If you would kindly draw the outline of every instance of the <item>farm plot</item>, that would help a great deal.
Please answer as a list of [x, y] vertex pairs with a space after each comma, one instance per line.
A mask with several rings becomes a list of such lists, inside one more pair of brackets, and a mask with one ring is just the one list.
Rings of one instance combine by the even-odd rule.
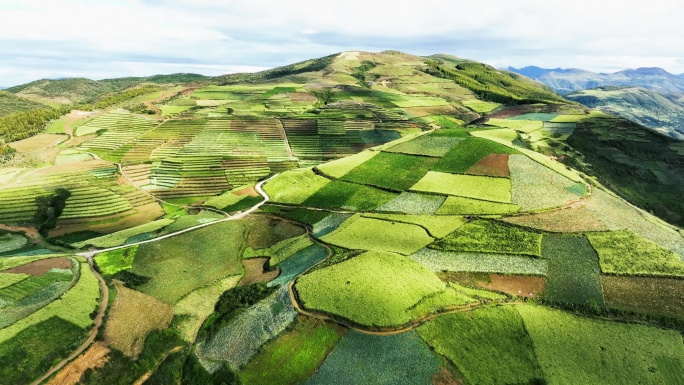
[[100, 248], [108, 248], [123, 245], [129, 238], [143, 234], [156, 231], [174, 222], [172, 219], [161, 219], [149, 223], [103, 236], [72, 244], [75, 248], [82, 248], [88, 245]]
[[28, 384], [48, 371], [55, 361], [68, 356], [81, 342], [85, 338], [86, 332], [83, 328], [56, 316], [53, 316], [40, 321], [25, 328], [10, 339], [3, 340], [0, 344], [0, 360], [4, 363], [0, 367], [0, 377], [3, 384]]
[[116, 283], [116, 298], [109, 311], [106, 326], [104, 330], [104, 339], [107, 344], [131, 357], [136, 357], [142, 352], [147, 335], [154, 330], [163, 329], [169, 325], [174, 315], [172, 307], [148, 295], [127, 288], [120, 283]]
[[376, 209], [377, 211], [386, 212], [396, 212], [408, 214], [423, 215], [428, 215], [433, 214], [440, 208], [447, 198], [443, 196], [422, 194], [410, 192], [402, 192], [399, 196]]
[[175, 325], [183, 340], [193, 343], [200, 327], [206, 318], [213, 313], [215, 305], [222, 293], [236, 286], [240, 280], [241, 276], [237, 275], [223, 278], [206, 286], [197, 289], [189, 293], [174, 304], [174, 313], [182, 319]]
[[448, 153], [452, 148], [465, 139], [458, 137], [441, 136], [428, 134], [417, 137], [409, 141], [401, 143], [386, 149], [383, 151], [394, 153], [400, 153], [412, 155], [417, 155], [435, 157], [441, 157]]
[[541, 251], [542, 235], [522, 228], [495, 221], [483, 220], [476, 220], [468, 223], [446, 237], [435, 242], [428, 247], [435, 249], [447, 251], [497, 253], [529, 255], [538, 257], [542, 255]]
[[634, 324], [619, 323], [580, 317], [538, 306], [523, 305], [517, 307], [532, 340], [537, 358], [547, 381], [551, 384], [579, 383], [586, 384], [622, 384], [631, 383], [652, 384], [679, 383], [684, 377], [684, 346], [681, 334], [675, 331]]
[[464, 173], [474, 166], [480, 161], [489, 155], [494, 154], [514, 154], [518, 153], [516, 150], [490, 140], [474, 137], [468, 137], [444, 155], [438, 163], [431, 170], [436, 171], [450, 173]]
[[363, 184], [371, 185], [400, 191], [408, 189], [421, 179], [438, 160], [432, 158], [408, 155], [382, 152], [356, 167], [343, 176], [341, 180]]
[[504, 178], [498, 178], [468, 175], [459, 175], [430, 171], [419, 181], [410, 188], [414, 191], [452, 195], [485, 200], [503, 203], [511, 203], [511, 180]]
[[246, 244], [249, 247], [255, 249], [261, 249], [270, 247], [282, 241], [306, 234], [306, 230], [302, 226], [276, 218], [265, 216], [247, 216], [244, 220], [248, 228]]
[[440, 215], [503, 215], [517, 213], [521, 208], [521, 206], [512, 204], [493, 202], [476, 199], [453, 196], [449, 196], [434, 214]]
[[349, 331], [335, 347], [317, 371], [304, 384], [308, 385], [325, 384], [340, 384], [347, 383], [351, 384], [394, 385], [431, 385], [433, 378], [440, 371], [440, 362], [427, 346], [414, 331], [390, 336], [373, 336], [359, 333], [355, 331]]
[[352, 216], [352, 214], [332, 213], [321, 220], [316, 222], [312, 227], [312, 232], [315, 237], [320, 238], [330, 233], [338, 228], [341, 224]]
[[519, 115], [507, 118], [509, 120], [515, 120], [513, 121], [522, 120], [527, 120], [547, 122], [550, 121], [559, 116], [558, 114], [552, 113], [527, 113], [525, 114]]
[[542, 129], [544, 123], [540, 121], [534, 120], [513, 120], [492, 118], [487, 120], [487, 124], [493, 126], [513, 129], [520, 132], [525, 133], [530, 133]]
[[90, 326], [93, 322], [90, 315], [98, 303], [99, 293], [99, 286], [97, 280], [90, 270], [86, 262], [80, 262], [80, 276], [76, 284], [68, 291], [59, 298], [39, 310], [16, 322], [0, 330], [0, 344], [11, 339], [18, 334], [30, 327], [53, 317], [58, 317], [75, 325], [84, 329]]
[[377, 151], [366, 150], [354, 155], [349, 156], [322, 164], [317, 167], [320, 171], [329, 176], [336, 178], [340, 178], [353, 169], [381, 153]]
[[139, 246], [132, 246], [132, 247], [109, 251], [98, 254], [94, 259], [99, 271], [105, 276], [112, 276], [120, 271], [132, 268], [134, 259]]
[[601, 284], [598, 256], [585, 237], [580, 235], [556, 235], [548, 234], [543, 237], [542, 248], [542, 255], [549, 260], [546, 290], [544, 295], [549, 301], [567, 304], [587, 308], [604, 309], [605, 306]]
[[219, 330], [211, 339], [198, 345], [197, 354], [203, 360], [216, 364], [223, 362], [227, 362], [232, 370], [237, 370], [245, 366], [259, 351], [265, 343], [285, 330], [294, 320], [297, 314], [290, 301], [288, 288], [283, 286], [265, 300], [258, 303], [247, 310], [239, 314], [224, 327]]
[[211, 198], [203, 202], [203, 205], [213, 207], [220, 210], [227, 208], [236, 204], [242, 200], [248, 198], [248, 195], [237, 195], [231, 192], [227, 192], [219, 196]]
[[393, 326], [405, 324], [411, 320], [408, 310], [425, 297], [443, 292], [446, 287], [432, 272], [405, 257], [389, 253], [370, 251], [348, 260], [304, 275], [296, 281], [295, 287], [304, 307], [337, 315], [356, 323], [371, 326]]
[[294, 170], [286, 172], [271, 180], [264, 185], [264, 190], [270, 197], [272, 201], [281, 203], [292, 204], [301, 204], [313, 195], [330, 183], [331, 181], [314, 173], [311, 169], [304, 169], [300, 170]]
[[509, 165], [511, 173], [511, 181], [512, 203], [522, 206], [523, 211], [528, 211], [561, 206], [571, 201], [578, 199], [578, 196], [567, 190], [569, 188], [575, 185], [575, 182], [525, 156], [519, 155], [511, 155], [509, 159]]
[[666, 276], [679, 277], [684, 276], [684, 263], [677, 254], [657, 244], [642, 238], [629, 231], [617, 231], [613, 232], [591, 233], [587, 235], [591, 244], [598, 253], [601, 270], [605, 274], [628, 275]]
[[371, 250], [393, 252], [407, 255], [419, 250], [434, 241], [422, 227], [410, 224], [362, 217], [357, 215], [347, 220], [334, 231], [321, 238], [324, 242], [350, 249]]
[[239, 374], [241, 383], [247, 385], [259, 385], [263, 384], [284, 385], [304, 382], [316, 369], [320, 365], [340, 339], [344, 331], [333, 324], [327, 324], [323, 321], [300, 317], [296, 322], [293, 329], [287, 332], [276, 339], [266, 344], [262, 349], [245, 367]]
[[460, 103], [470, 108], [474, 111], [478, 113], [487, 113], [492, 111], [501, 106], [501, 104], [493, 102], [484, 101], [475, 99], [465, 100]]
[[157, 242], [141, 245], [136, 253], [131, 272], [141, 276], [150, 277], [149, 281], [135, 288], [166, 303], [172, 304], [193, 290], [226, 276], [242, 274], [243, 268], [240, 262], [241, 250], [243, 244], [244, 224], [237, 221], [231, 221], [218, 224]]
[[28, 242], [27, 238], [19, 234], [9, 233], [10, 232], [3, 233], [3, 230], [0, 230], [0, 253], [6, 252], [19, 249], [25, 246]]
[[489, 154], [466, 171], [467, 174], [500, 177], [510, 177], [510, 172], [508, 166], [508, 154]]
[[470, 287], [474, 287], [499, 292], [518, 297], [535, 298], [539, 296], [545, 289], [546, 280], [544, 277], [519, 275], [502, 274], [467, 272], [443, 272], [437, 274], [444, 282], [455, 282]]
[[298, 252], [284, 261], [281, 262], [277, 265], [281, 272], [276, 279], [268, 283], [268, 286], [274, 286], [287, 284], [299, 275], [324, 259], [329, 255], [329, 251], [323, 246], [317, 243]]
[[302, 205], [321, 208], [339, 208], [347, 210], [362, 211], [368, 211], [376, 208], [397, 197], [398, 194], [372, 187], [352, 183], [339, 180], [335, 180], [327, 184], [305, 200]]
[[427, 230], [429, 235], [436, 238], [441, 238], [451, 233], [465, 224], [468, 221], [462, 217], [454, 216], [413, 215], [387, 214], [363, 214], [364, 217], [371, 218], [381, 219], [386, 221], [413, 224], [419, 225]]
[[468, 312], [443, 315], [418, 328], [418, 333], [438, 353], [448, 358], [470, 384], [532, 383], [543, 379], [543, 374], [536, 359], [532, 341], [527, 333], [521, 317], [514, 307], [489, 307]]
[[307, 233], [303, 235], [281, 241], [268, 248], [256, 249], [256, 250], [249, 247], [246, 248], [243, 253], [243, 258], [265, 257], [270, 258], [270, 265], [274, 266], [284, 261], [288, 258], [300, 251], [314, 244]]
[[594, 231], [605, 231], [609, 229], [591, 212], [584, 206], [556, 210], [548, 212], [525, 215], [505, 217], [502, 220], [509, 223], [545, 231], [563, 233]]
[[672, 278], [638, 277], [628, 276], [615, 276], [603, 275], [601, 279], [605, 297], [605, 301], [608, 308], [651, 315], [659, 317], [673, 318], [684, 320], [684, 280]]
[[537, 258], [504, 254], [461, 252], [450, 252], [425, 248], [409, 256], [409, 258], [421, 264], [434, 272], [451, 271], [458, 272], [471, 272], [532, 275], [545, 276], [547, 272], [548, 261]]

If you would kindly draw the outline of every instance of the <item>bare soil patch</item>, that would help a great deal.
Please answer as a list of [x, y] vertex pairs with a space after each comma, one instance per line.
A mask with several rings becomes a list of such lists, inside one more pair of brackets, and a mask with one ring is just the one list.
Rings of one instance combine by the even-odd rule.
[[254, 249], [259, 249], [269, 247], [281, 241], [301, 235], [305, 234], [306, 230], [302, 227], [293, 223], [286, 221], [265, 216], [251, 216], [246, 219], [248, 226], [248, 234], [246, 244]]
[[606, 231], [610, 229], [582, 204], [570, 207], [543, 213], [515, 216], [504, 218], [501, 220], [514, 224], [552, 232], [573, 232], [596, 231]]
[[53, 147], [68, 139], [68, 135], [58, 134], [42, 134], [11, 143], [9, 144], [19, 152], [28, 153], [38, 151], [43, 151], [48, 148]]
[[265, 271], [265, 267], [269, 259], [265, 257], [263, 258], [251, 258], [243, 260], [242, 262], [245, 269], [245, 274], [237, 286], [245, 286], [256, 283], [263, 282], [269, 282], [276, 278], [280, 275], [280, 270], [269, 271]]
[[73, 385], [81, 383], [83, 376], [88, 369], [94, 369], [102, 367], [108, 361], [107, 356], [110, 351], [110, 349], [100, 342], [96, 342], [84, 353], [66, 366], [54, 377], [46, 384], [51, 385]]
[[28, 274], [36, 276], [42, 276], [51, 269], [55, 268], [60, 269], [71, 269], [73, 265], [70, 259], [64, 258], [52, 258], [32, 262], [27, 264], [3, 271], [5, 273], [24, 274]]
[[293, 93], [289, 93], [290, 97], [290, 99], [294, 102], [316, 102], [317, 98], [311, 94], [306, 92], [291, 92]]
[[443, 281], [452, 282], [468, 286], [486, 289], [505, 293], [511, 295], [530, 298], [536, 298], [544, 291], [546, 280], [542, 277], [518, 275], [510, 275], [481, 273], [459, 272], [447, 272], [437, 274]]
[[508, 154], [490, 154], [478, 162], [467, 170], [466, 174], [501, 177], [510, 177], [510, 172], [508, 162], [509, 157]]
[[434, 375], [432, 381], [432, 385], [463, 385], [463, 380], [459, 379], [454, 379], [452, 373], [444, 367], [440, 367], [440, 372]]
[[254, 187], [250, 187], [246, 188], [232, 193], [239, 196], [246, 195], [256, 197], [261, 195], [256, 191]]

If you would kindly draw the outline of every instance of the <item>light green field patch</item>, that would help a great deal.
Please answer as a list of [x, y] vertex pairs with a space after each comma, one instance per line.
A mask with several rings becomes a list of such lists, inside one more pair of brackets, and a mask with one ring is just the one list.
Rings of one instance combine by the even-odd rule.
[[399, 107], [403, 108], [418, 107], [427, 107], [446, 106], [450, 104], [444, 99], [433, 97], [407, 97], [407, 100], [392, 101], [392, 103]]
[[487, 139], [504, 144], [509, 144], [509, 145], [519, 137], [518, 133], [512, 129], [492, 129], [494, 130], [489, 130], [471, 131], [471, 135], [473, 136]]
[[303, 234], [303, 235], [281, 241], [268, 248], [254, 250], [250, 247], [246, 248], [243, 253], [243, 258], [266, 257], [270, 258], [270, 265], [274, 266], [278, 264], [296, 253], [314, 244], [308, 234]]
[[100, 237], [90, 239], [86, 241], [76, 243], [72, 245], [77, 248], [82, 248], [89, 244], [99, 248], [108, 248], [123, 245], [127, 239], [140, 234], [156, 231], [174, 222], [174, 219], [161, 219], [146, 224], [123, 230]]
[[216, 197], [211, 198], [202, 203], [207, 206], [213, 207], [219, 209], [219, 210], [235, 204], [248, 197], [245, 195], [236, 195], [230, 192], [227, 192], [223, 194]]
[[605, 113], [597, 110], [592, 110], [587, 114], [571, 115], [560, 115], [550, 120], [550, 122], [563, 123], [572, 123], [579, 122], [586, 119], [597, 118], [615, 118]]
[[362, 151], [360, 153], [343, 158], [317, 166], [317, 168], [325, 174], [335, 178], [340, 178], [353, 169], [363, 163], [369, 160], [380, 153], [376, 151]]
[[541, 259], [522, 256], [503, 254], [460, 252], [453, 252], [430, 249], [427, 248], [408, 256], [413, 260], [420, 263], [429, 269], [435, 272], [447, 271], [464, 272], [495, 273], [505, 274], [547, 276], [548, 266], [548, 261]]
[[319, 190], [328, 184], [330, 180], [315, 174], [310, 167], [306, 169], [294, 170], [288, 171], [271, 180], [264, 185], [264, 190], [270, 197], [275, 202], [293, 204], [300, 204]]
[[182, 321], [178, 323], [177, 327], [183, 339], [189, 342], [193, 342], [197, 332], [204, 321], [209, 315], [213, 313], [215, 305], [222, 293], [236, 286], [241, 278], [240, 275], [226, 277], [207, 286], [194, 290], [176, 302], [174, 306], [175, 315], [182, 316]]
[[464, 105], [468, 107], [474, 111], [478, 113], [487, 113], [492, 111], [502, 105], [494, 102], [490, 102], [474, 99], [470, 100], [467, 100], [460, 102]]
[[363, 214], [364, 217], [380, 219], [396, 222], [415, 224], [425, 228], [431, 236], [438, 238], [443, 237], [454, 231], [466, 223], [467, 223], [467, 220], [459, 216], [445, 216], [423, 215], [381, 214]]
[[[669, 378], [684, 378], [684, 346], [681, 334], [673, 330], [664, 330], [659, 328], [635, 324], [612, 322], [582, 317], [538, 306], [524, 305], [517, 307], [532, 340], [538, 361], [549, 384], [667, 384]], [[666, 368], [660, 365], [664, 361], [670, 361], [677, 364]]]
[[3, 273], [0, 272], [0, 289], [10, 286], [23, 280], [29, 277], [31, 275], [25, 274]]
[[120, 271], [131, 269], [134, 262], [135, 255], [138, 249], [138, 246], [134, 246], [110, 251], [98, 254], [95, 258], [95, 261], [101, 273], [106, 276], [110, 276]]
[[552, 113], [529, 113], [510, 117], [507, 119], [511, 120], [527, 120], [546, 121], [550, 121], [558, 116], [558, 114]]
[[534, 131], [539, 130], [543, 127], [543, 122], [539, 121], [523, 120], [516, 120], [498, 119], [492, 118], [487, 121], [488, 125], [496, 126], [504, 128], [508, 128], [525, 133], [529, 133]]
[[493, 202], [476, 199], [453, 196], [449, 196], [446, 200], [435, 213], [438, 215], [503, 215], [517, 213], [521, 208], [521, 206], [512, 204]]
[[0, 343], [7, 341], [18, 333], [31, 326], [55, 316], [59, 317], [85, 329], [93, 323], [90, 314], [97, 305], [99, 296], [99, 284], [86, 262], [81, 262], [80, 277], [75, 286], [60, 298], [52, 302], [38, 311], [28, 316], [5, 328], [0, 330]]
[[389, 253], [370, 251], [346, 261], [323, 269], [314, 271], [299, 278], [296, 283], [295, 287], [305, 308], [319, 310], [340, 316], [360, 324], [372, 326], [393, 326], [405, 324], [411, 320], [408, 310], [425, 297], [444, 291], [447, 286], [429, 270], [405, 257]]
[[541, 257], [542, 234], [530, 231], [524, 228], [508, 224], [504, 222], [480, 219], [470, 222], [447, 236], [431, 244], [430, 248], [447, 251], [519, 254]]
[[446, 197], [435, 195], [421, 194], [409, 192], [402, 192], [398, 197], [377, 208], [376, 211], [395, 212], [418, 215], [421, 214], [434, 214], [445, 201]]
[[331, 233], [321, 238], [325, 242], [342, 247], [352, 249], [394, 252], [407, 255], [423, 248], [434, 240], [422, 227], [410, 224], [362, 217], [358, 214], [346, 221]]
[[452, 149], [456, 145], [464, 139], [464, 138], [429, 135], [422, 135], [410, 141], [398, 144], [387, 149], [384, 151], [399, 153], [414, 155], [419, 155], [437, 157], [442, 157]]
[[412, 190], [473, 198], [504, 203], [511, 203], [511, 181], [506, 178], [498, 178], [482, 176], [460, 175], [430, 171], [410, 189]]
[[571, 201], [575, 200], [579, 197], [570, 191], [575, 184], [574, 181], [544, 166], [525, 156], [519, 155], [511, 155], [509, 158], [509, 166], [511, 177], [512, 203], [520, 205], [524, 211], [556, 207], [561, 206]]
[[26, 245], [28, 242], [27, 238], [19, 234], [9, 233], [4, 234], [0, 236], [0, 253], [2, 253], [18, 249]]

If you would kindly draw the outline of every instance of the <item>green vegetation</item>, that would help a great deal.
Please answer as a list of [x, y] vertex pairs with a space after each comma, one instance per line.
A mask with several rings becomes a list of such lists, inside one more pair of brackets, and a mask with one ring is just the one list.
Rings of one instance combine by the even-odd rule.
[[344, 383], [359, 384], [371, 382], [380, 385], [404, 385], [431, 384], [433, 377], [439, 372], [440, 362], [421, 339], [413, 331], [391, 336], [372, 336], [349, 330], [312, 377], [303, 384], [307, 385]]
[[435, 213], [438, 215], [499, 215], [512, 214], [518, 212], [521, 208], [521, 206], [512, 204], [493, 202], [476, 199], [453, 196], [449, 196], [446, 200]]
[[34, 109], [45, 108], [45, 105], [23, 98], [14, 95], [8, 92], [0, 91], [0, 117], [19, 112], [22, 112]]
[[342, 179], [346, 181], [377, 186], [400, 191], [408, 189], [421, 179], [430, 169], [435, 164], [436, 159], [424, 157], [382, 152], [356, 167], [344, 175]]
[[55, 109], [45, 107], [41, 109], [34, 109], [26, 111], [14, 113], [0, 117], [0, 140], [7, 143], [24, 139], [35, 135], [41, 132], [46, 124], [53, 119], [57, 119], [69, 110], [65, 108]]
[[468, 221], [462, 217], [454, 216], [444, 216], [420, 215], [381, 214], [363, 214], [364, 217], [380, 219], [392, 222], [399, 222], [419, 225], [427, 230], [430, 236], [437, 238], [441, 238], [449, 234], [466, 223]]
[[516, 150], [498, 143], [483, 138], [469, 137], [460, 143], [443, 156], [439, 162], [433, 167], [433, 171], [437, 171], [451, 173], [464, 173], [482, 159], [491, 154], [515, 154], [519, 152]]
[[509, 159], [509, 164], [511, 175], [512, 202], [521, 206], [523, 211], [534, 210], [561, 206], [571, 201], [579, 199], [577, 195], [567, 189], [575, 186], [575, 182], [553, 170], [525, 156], [519, 155], [512, 155]]
[[[149, 281], [136, 287], [136, 289], [159, 299], [169, 304], [173, 304], [184, 295], [217, 279], [231, 275], [241, 274], [243, 270], [241, 263], [241, 250], [243, 243], [244, 224], [235, 221], [218, 224], [157, 242], [140, 245], [136, 254], [131, 272], [137, 275], [150, 277]], [[216, 247], [217, 243], [224, 247]], [[201, 259], [195, 256], [202, 255]]]
[[516, 255], [504, 254], [461, 252], [451, 252], [432, 249], [424, 249], [409, 256], [413, 260], [420, 263], [435, 272], [450, 271], [491, 273], [545, 276], [547, 273], [547, 261], [542, 259]]
[[534, 256], [541, 256], [542, 234], [532, 232], [519, 227], [496, 221], [482, 220], [477, 220], [468, 223], [446, 237], [433, 243], [429, 247], [435, 249], [447, 251], [459, 251], [474, 252], [520, 254]]
[[594, 233], [588, 234], [589, 240], [598, 253], [601, 271], [608, 274], [627, 275], [670, 276], [684, 276], [684, 264], [678, 255], [652, 242], [642, 238], [629, 231], [614, 231], [616, 232]]
[[374, 251], [370, 251], [356, 257], [332, 266], [306, 274], [297, 280], [295, 287], [304, 306], [309, 309], [319, 310], [339, 316], [358, 324], [370, 326], [395, 326], [404, 324], [412, 320], [407, 311], [423, 298], [444, 291], [445, 285], [435, 275], [425, 268], [405, 257], [394, 254]]
[[324, 242], [350, 249], [374, 250], [379, 251], [395, 252], [406, 255], [410, 254], [433, 242], [433, 240], [424, 229], [419, 226], [405, 223], [368, 218], [357, 215], [347, 220], [334, 231], [321, 238]]
[[323, 208], [339, 208], [358, 211], [368, 211], [376, 208], [395, 198], [398, 194], [375, 188], [338, 180], [329, 183], [305, 200], [301, 205]]
[[413, 190], [434, 193], [460, 196], [486, 200], [503, 203], [511, 203], [511, 180], [504, 178], [498, 178], [468, 175], [459, 175], [430, 171], [419, 181], [410, 188]]
[[640, 277], [632, 276], [619, 276], [603, 275], [601, 279], [607, 308], [665, 318], [684, 320], [684, 280], [676, 278]]
[[302, 383], [314, 372], [341, 338], [340, 330], [322, 321], [305, 318], [299, 318], [292, 329], [263, 347], [257, 356], [238, 374], [242, 384], [249, 385], [271, 384], [273, 385]]
[[487, 113], [492, 111], [496, 109], [501, 106], [501, 104], [492, 102], [488, 102], [479, 100], [466, 100], [461, 103], [478, 113]]
[[308, 234], [305, 234], [300, 236], [281, 241], [270, 247], [262, 249], [257, 249], [255, 250], [250, 247], [246, 248], [243, 253], [243, 258], [264, 257], [270, 258], [269, 263], [272, 267], [284, 261], [288, 258], [300, 251], [308, 247], [314, 245]]
[[399, 196], [379, 207], [375, 210], [386, 212], [398, 212], [407, 214], [424, 215], [434, 214], [441, 206], [445, 201], [446, 197], [435, 195], [431, 195], [408, 192], [402, 192]]
[[465, 139], [464, 138], [439, 135], [429, 134], [419, 136], [409, 141], [401, 143], [383, 150], [385, 151], [395, 153], [436, 157], [441, 157], [448, 153], [455, 146]]
[[300, 204], [304, 202], [318, 191], [330, 183], [330, 180], [317, 175], [310, 169], [288, 171], [265, 184], [264, 190], [274, 202], [293, 204]]
[[542, 254], [548, 261], [548, 277], [544, 297], [552, 302], [588, 309], [600, 310], [605, 308], [601, 284], [599, 262], [598, 256], [585, 237], [580, 235], [562, 235], [548, 234], [543, 236], [542, 247]]
[[[611, 322], [580, 317], [541, 307], [525, 305], [518, 307], [526, 328], [532, 340], [538, 361], [548, 383], [619, 384], [631, 383], [654, 384], [664, 384], [668, 378], [682, 378], [684, 374], [684, 346], [681, 336], [678, 332], [640, 325]], [[675, 364], [663, 366], [665, 362]]]
[[320, 171], [329, 176], [336, 178], [341, 178], [350, 171], [360, 165], [369, 160], [381, 152], [366, 150], [368, 151], [363, 151], [357, 154], [322, 164], [317, 167]]
[[82, 248], [88, 245], [91, 245], [100, 248], [106, 248], [118, 246], [125, 244], [128, 239], [138, 235], [156, 231], [174, 222], [172, 219], [161, 219], [146, 224], [134, 227], [110, 234], [100, 237], [90, 239], [82, 242], [74, 243], [73, 246], [77, 248]]
[[317, 243], [298, 252], [284, 261], [281, 262], [277, 265], [281, 272], [279, 276], [274, 280], [268, 283], [268, 286], [274, 286], [286, 284], [302, 273], [323, 260], [329, 255], [328, 249]]
[[443, 355], [453, 362], [469, 383], [476, 384], [526, 383], [539, 383], [543, 378], [543, 374], [537, 362], [532, 342], [516, 309], [512, 307], [491, 307], [468, 312], [444, 315], [418, 328], [418, 332], [439, 354]]
[[3, 384], [23, 384], [30, 383], [40, 376], [48, 371], [55, 361], [67, 357], [85, 337], [86, 331], [80, 327], [58, 317], [50, 317], [25, 329], [12, 338], [0, 343], [0, 358], [3, 364], [0, 368], [0, 376]]
[[99, 253], [94, 259], [100, 273], [106, 276], [111, 276], [123, 270], [127, 270], [133, 267], [133, 263], [139, 246], [133, 246], [131, 247]]

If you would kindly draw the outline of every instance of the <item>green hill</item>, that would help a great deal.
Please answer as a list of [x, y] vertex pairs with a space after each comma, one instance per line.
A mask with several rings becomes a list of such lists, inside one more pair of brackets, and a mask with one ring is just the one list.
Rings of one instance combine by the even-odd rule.
[[42, 104], [25, 99], [14, 95], [8, 92], [0, 91], [0, 117], [15, 113], [20, 112], [28, 111], [34, 109], [45, 108], [46, 106]]
[[[637, 124], [567, 100], [524, 77], [449, 55], [417, 56], [394, 51], [345, 52], [256, 73], [204, 78], [182, 75], [158, 78], [159, 84], [123, 78], [91, 83], [81, 78], [49, 87], [38, 83], [19, 90], [49, 93], [50, 98], [77, 97], [119, 87], [77, 105], [90, 111], [53, 112], [55, 119], [4, 147], [0, 170], [0, 383], [30, 384], [75, 351], [81, 357], [56, 374], [55, 381], [79, 377], [87, 384], [213, 384], [538, 384], [542, 383], [653, 384], [681, 383], [684, 379], [684, 230], [684, 148], [681, 143]], [[76, 350], [93, 330], [97, 341], [82, 355]]]

